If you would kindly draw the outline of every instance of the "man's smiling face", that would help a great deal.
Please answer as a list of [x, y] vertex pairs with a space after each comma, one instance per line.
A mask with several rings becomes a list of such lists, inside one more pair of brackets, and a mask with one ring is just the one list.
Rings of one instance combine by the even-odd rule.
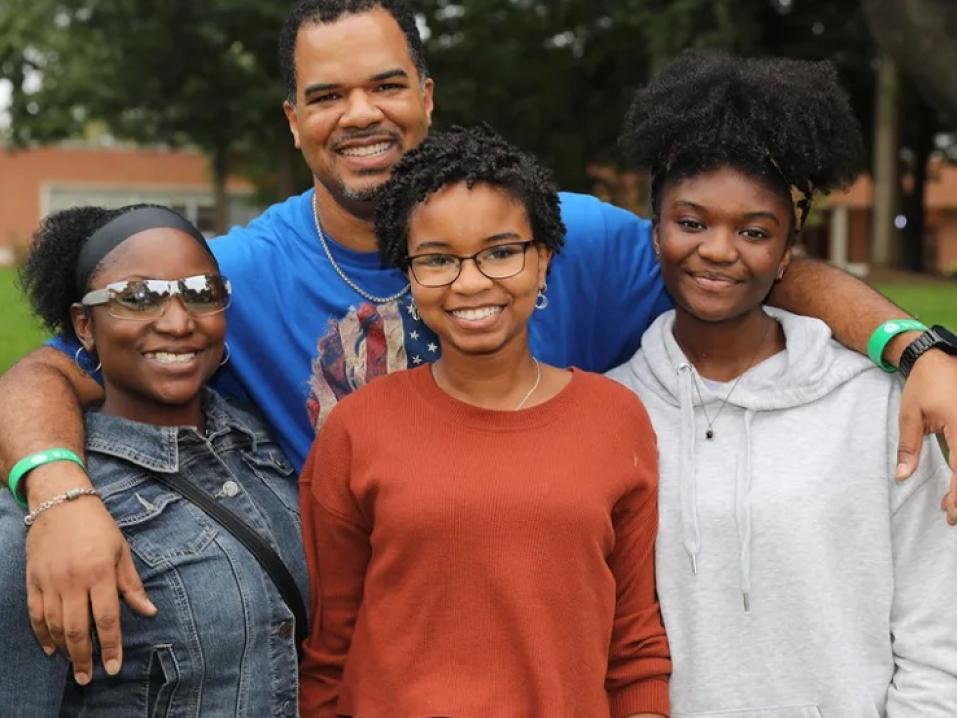
[[406, 151], [416, 146], [427, 134], [431, 118], [433, 80], [421, 78], [412, 59], [406, 38], [396, 20], [385, 9], [377, 8], [370, 11], [345, 15], [331, 24], [306, 23], [299, 30], [295, 47], [296, 104], [285, 103], [285, 110], [296, 145], [302, 152], [318, 184], [341, 205], [372, 202], [377, 191], [389, 178], [392, 167]]

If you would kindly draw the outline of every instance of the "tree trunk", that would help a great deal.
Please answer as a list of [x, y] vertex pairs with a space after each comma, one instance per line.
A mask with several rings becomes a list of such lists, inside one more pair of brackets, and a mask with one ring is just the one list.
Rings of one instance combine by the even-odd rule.
[[874, 187], [871, 258], [874, 266], [886, 268], [894, 266], [897, 260], [895, 238], [897, 231], [894, 222], [898, 210], [899, 190], [898, 155], [899, 151], [899, 85], [896, 65], [892, 59], [883, 56], [880, 60], [876, 92], [874, 158]]
[[933, 149], [933, 140], [930, 131], [921, 134], [912, 147], [914, 154], [912, 173], [912, 183], [908, 191], [903, 195], [902, 211], [908, 223], [903, 231], [901, 261], [903, 267], [912, 271], [920, 272], [925, 270], [926, 261], [925, 250], [925, 199], [929, 160]]
[[215, 217], [215, 235], [225, 234], [229, 228], [229, 200], [227, 192], [228, 166], [227, 152], [225, 147], [219, 146], [213, 149], [212, 164], [212, 174], [214, 195]]

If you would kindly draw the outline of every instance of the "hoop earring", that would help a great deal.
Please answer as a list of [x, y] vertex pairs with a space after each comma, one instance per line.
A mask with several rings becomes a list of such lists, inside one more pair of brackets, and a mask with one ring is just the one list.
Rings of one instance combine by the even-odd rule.
[[[102, 363], [98, 362], [92, 370], [92, 372], [80, 364], [80, 353], [85, 351], [85, 347], [81, 344], [78, 348], [74, 355], [74, 363], [80, 371], [86, 374], [94, 373], [100, 371]], [[87, 360], [92, 364], [92, 359]]]
[[219, 364], [220, 367], [224, 365], [229, 361], [230, 357], [230, 351], [229, 347], [228, 342], [224, 341], [224, 356], [221, 360]]
[[414, 299], [410, 297], [409, 304], [407, 305], [407, 309], [409, 313], [413, 320], [417, 321], [421, 320]]
[[550, 303], [546, 294], [548, 287], [547, 282], [544, 282], [542, 286], [537, 293], [535, 301], [535, 310], [543, 310], [547, 308]]

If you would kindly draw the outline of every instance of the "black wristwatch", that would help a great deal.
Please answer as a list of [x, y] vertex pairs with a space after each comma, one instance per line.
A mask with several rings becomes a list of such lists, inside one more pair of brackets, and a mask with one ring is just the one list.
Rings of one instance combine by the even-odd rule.
[[899, 364], [899, 371], [906, 379], [917, 359], [930, 349], [939, 349], [952, 356], [957, 356], [957, 335], [940, 325], [933, 325], [903, 350]]

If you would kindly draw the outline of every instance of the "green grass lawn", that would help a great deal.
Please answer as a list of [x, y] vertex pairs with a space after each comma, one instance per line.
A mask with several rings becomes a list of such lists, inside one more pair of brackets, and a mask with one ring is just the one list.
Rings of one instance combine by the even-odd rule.
[[[46, 339], [47, 334], [31, 314], [27, 305], [15, 283], [16, 272], [13, 268], [0, 267], [0, 313], [2, 320], [0, 327], [0, 372], [6, 371], [13, 363]], [[940, 323], [957, 330], [957, 282], [907, 280], [903, 281], [878, 283], [877, 287], [894, 301], [928, 324]]]
[[6, 371], [17, 360], [44, 341], [49, 335], [31, 313], [28, 305], [15, 283], [16, 269], [8, 267], [0, 267], [0, 323], [0, 372]]

